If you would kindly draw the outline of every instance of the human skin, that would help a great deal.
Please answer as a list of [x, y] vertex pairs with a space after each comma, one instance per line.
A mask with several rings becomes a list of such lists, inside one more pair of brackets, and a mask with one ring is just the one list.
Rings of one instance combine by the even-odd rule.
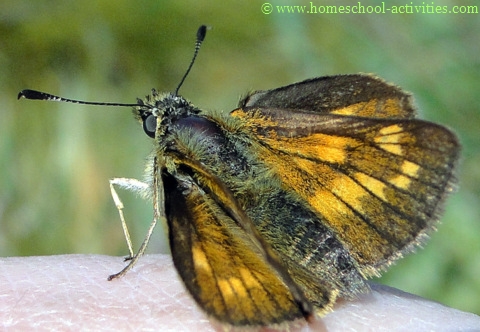
[[[208, 318], [197, 306], [183, 286], [168, 255], [147, 255], [141, 258], [138, 264], [122, 278], [107, 282], [107, 276], [122, 269], [125, 263], [120, 257], [93, 255], [60, 255], [49, 256], [0, 258], [0, 330], [63, 330], [89, 330], [220, 331], [224, 330], [224, 326]], [[279, 328], [293, 331], [470, 331], [480, 328], [480, 316], [464, 312], [385, 286], [371, 284], [373, 290], [353, 301], [338, 301], [331, 313], [310, 323], [301, 320]], [[262, 332], [276, 330], [262, 328]]]

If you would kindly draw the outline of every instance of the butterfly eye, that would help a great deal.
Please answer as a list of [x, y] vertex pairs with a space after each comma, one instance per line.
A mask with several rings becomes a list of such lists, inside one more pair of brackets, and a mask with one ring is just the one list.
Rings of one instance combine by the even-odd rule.
[[143, 128], [145, 132], [149, 137], [153, 138], [155, 137], [156, 125], [156, 118], [153, 114], [149, 114], [143, 121]]

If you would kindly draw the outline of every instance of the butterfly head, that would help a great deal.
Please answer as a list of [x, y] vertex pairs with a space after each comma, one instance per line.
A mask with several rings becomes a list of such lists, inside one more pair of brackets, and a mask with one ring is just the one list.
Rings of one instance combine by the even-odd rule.
[[175, 123], [180, 119], [188, 117], [194, 114], [197, 114], [201, 111], [193, 105], [187, 100], [181, 96], [171, 93], [160, 93], [153, 89], [152, 88], [152, 93], [144, 98], [146, 99], [137, 99], [138, 107], [134, 107], [134, 116], [142, 123], [145, 133], [150, 137], [155, 138], [156, 134], [159, 137], [164, 135], [171, 131]]

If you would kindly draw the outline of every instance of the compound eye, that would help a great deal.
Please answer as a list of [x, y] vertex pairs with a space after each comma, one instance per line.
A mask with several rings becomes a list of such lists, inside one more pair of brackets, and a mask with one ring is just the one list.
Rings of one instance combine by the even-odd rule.
[[156, 125], [156, 118], [153, 114], [149, 114], [143, 121], [143, 128], [145, 132], [149, 137], [153, 138], [155, 137]]

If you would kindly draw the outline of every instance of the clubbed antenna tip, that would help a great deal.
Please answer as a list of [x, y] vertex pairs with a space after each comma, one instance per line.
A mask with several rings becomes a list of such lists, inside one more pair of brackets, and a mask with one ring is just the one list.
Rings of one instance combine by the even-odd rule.
[[205, 39], [206, 33], [209, 28], [205, 25], [201, 25], [197, 31], [196, 41], [195, 46], [194, 54], [191, 61], [189, 66], [186, 72], [182, 78], [176, 89], [174, 94], [177, 95], [180, 88], [184, 82], [190, 71], [194, 63], [202, 43]]

